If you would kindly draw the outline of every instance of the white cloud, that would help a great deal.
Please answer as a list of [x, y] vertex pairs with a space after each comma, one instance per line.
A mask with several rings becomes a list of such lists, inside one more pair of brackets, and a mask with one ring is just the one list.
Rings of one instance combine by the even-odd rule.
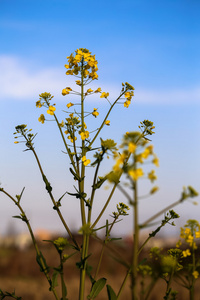
[[61, 71], [55, 68], [50, 69], [36, 70], [35, 65], [31, 69], [31, 65], [27, 63], [27, 65], [21, 60], [15, 57], [7, 56], [0, 56], [0, 68], [1, 72], [0, 77], [0, 87], [1, 85], [0, 94], [1, 99], [26, 100], [33, 99], [38, 94], [45, 91], [53, 93], [57, 93], [58, 89], [60, 92], [65, 84], [65, 77], [63, 76], [62, 69]]
[[[37, 67], [17, 57], [4, 55], [0, 55], [0, 71], [1, 69], [0, 78], [0, 99], [17, 100], [15, 101], [24, 100], [32, 100], [39, 96], [38, 94], [45, 91], [49, 92], [56, 96], [56, 101], [63, 100], [61, 93], [62, 89], [67, 86], [74, 87], [74, 79], [70, 76], [66, 77], [64, 68], [48, 68], [44, 69], [36, 68]], [[155, 89], [147, 90], [140, 87], [135, 90], [135, 101], [139, 104], [173, 104], [200, 103], [200, 88], [190, 88], [182, 90], [176, 89], [160, 90]], [[117, 99], [121, 87], [111, 86], [101, 80], [101, 83], [102, 90], [110, 93], [110, 99]], [[95, 102], [95, 98], [91, 96], [88, 98]], [[94, 84], [98, 88], [98, 83], [96, 80]]]

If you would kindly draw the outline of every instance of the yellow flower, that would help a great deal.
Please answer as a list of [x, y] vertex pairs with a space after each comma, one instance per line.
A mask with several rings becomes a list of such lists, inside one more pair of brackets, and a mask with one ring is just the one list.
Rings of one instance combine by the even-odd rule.
[[200, 231], [196, 231], [195, 233], [195, 237], [198, 238], [200, 238]]
[[84, 140], [89, 137], [89, 132], [87, 131], [83, 132], [81, 132], [80, 135], [81, 135], [81, 139]]
[[191, 232], [190, 228], [185, 228], [185, 234], [187, 235], [191, 234]]
[[135, 161], [136, 162], [144, 163], [143, 162], [143, 158], [142, 154], [138, 154], [137, 156], [136, 154]]
[[99, 89], [95, 90], [95, 93], [101, 92], [101, 88], [97, 88]]
[[144, 174], [143, 175], [143, 170], [141, 168], [137, 168], [139, 169], [131, 170], [128, 171], [128, 175], [134, 180], [138, 180], [138, 178], [143, 176]]
[[54, 115], [54, 110], [55, 112], [56, 108], [52, 106], [49, 106], [48, 110], [47, 111], [48, 114], [53, 115]]
[[125, 94], [125, 98], [127, 98], [131, 97], [131, 96], [130, 92], [126, 92]]
[[15, 144], [20, 143], [18, 141], [14, 141]]
[[95, 72], [91, 72], [93, 73], [90, 73], [89, 77], [93, 79], [92, 80], [99, 78], [98, 77], [97, 73]]
[[192, 274], [195, 279], [197, 279], [199, 276], [199, 272], [198, 271], [194, 271]]
[[183, 251], [182, 252], [183, 257], [186, 257], [191, 255], [190, 249], [187, 249]]
[[157, 192], [159, 188], [157, 186], [153, 187], [150, 191], [150, 194], [153, 194]]
[[81, 85], [81, 81], [80, 80], [76, 80], [76, 84], [79, 85]]
[[86, 166], [89, 164], [90, 164], [90, 160], [85, 157], [87, 156], [83, 156], [82, 159], [83, 164]]
[[153, 154], [153, 145], [150, 145], [145, 148], [148, 149], [149, 153], [149, 154]]
[[123, 153], [120, 155], [116, 152], [115, 154], [117, 158], [116, 163], [113, 167], [113, 169], [116, 173], [117, 172], [121, 169], [121, 167], [124, 163], [125, 160], [127, 156]]
[[70, 93], [65, 89], [62, 90], [62, 95], [65, 96], [66, 95]]
[[105, 125], [110, 126], [110, 120], [106, 120], [105, 123]]
[[77, 54], [74, 59], [78, 62], [80, 62], [82, 58], [82, 55], [81, 54]]
[[38, 119], [38, 121], [42, 123], [43, 124], [44, 124], [45, 118], [43, 114], [42, 113]]
[[149, 174], [148, 172], [148, 177], [150, 180], [152, 182], [157, 179], [157, 176], [155, 174], [155, 170], [152, 170]]
[[143, 153], [142, 152], [142, 157], [145, 159], [147, 159], [150, 154], [150, 150], [147, 146], [147, 149], [146, 147]]
[[87, 91], [87, 93], [92, 93], [93, 91], [90, 87]]
[[68, 87], [66, 87], [66, 89], [68, 92], [72, 91], [72, 88]]
[[64, 121], [62, 119], [62, 121], [59, 125], [61, 126], [59, 127], [64, 127]]
[[69, 69], [69, 65], [65, 64], [65, 68], [68, 69]]
[[41, 102], [40, 101], [39, 99], [36, 103], [36, 107], [41, 108], [42, 106]]
[[66, 73], [66, 75], [73, 75], [73, 71], [72, 70], [68, 70]]
[[72, 138], [70, 135], [67, 137], [71, 142], [72, 144], [76, 139], [77, 141], [77, 137]]
[[152, 161], [153, 164], [155, 164], [155, 166], [159, 167], [159, 160], [156, 156]]
[[101, 98], [107, 98], [109, 95], [109, 93], [103, 92], [102, 93], [100, 97]]
[[128, 100], [124, 102], [124, 107], [128, 108], [131, 102], [132, 101]]
[[191, 246], [192, 246], [194, 239], [195, 238], [191, 235], [188, 235], [186, 239], [186, 242]]
[[68, 102], [67, 106], [66, 104], [67, 108], [69, 108], [74, 105], [74, 104], [70, 102], [69, 104]]
[[100, 114], [98, 113], [96, 108], [95, 107], [92, 113], [92, 114], [95, 118]]
[[136, 144], [135, 144], [131, 142], [130, 142], [128, 146], [128, 150], [130, 153], [134, 153], [136, 149], [137, 145], [136, 147]]

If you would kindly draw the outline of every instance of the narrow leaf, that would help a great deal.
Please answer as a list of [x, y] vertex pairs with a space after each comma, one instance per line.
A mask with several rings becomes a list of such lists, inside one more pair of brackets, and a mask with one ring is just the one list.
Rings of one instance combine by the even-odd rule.
[[117, 296], [113, 290], [110, 285], [105, 286], [107, 287], [107, 291], [108, 297], [109, 300], [117, 300]]
[[101, 291], [105, 285], [106, 283], [106, 279], [104, 278], [102, 278], [100, 279], [94, 283], [93, 287], [92, 288], [91, 292], [88, 296], [87, 298], [91, 300], [97, 297], [97, 296]]
[[56, 288], [54, 287], [58, 286], [57, 278], [59, 273], [58, 271], [54, 271], [53, 275], [52, 276], [52, 283], [51, 288]]

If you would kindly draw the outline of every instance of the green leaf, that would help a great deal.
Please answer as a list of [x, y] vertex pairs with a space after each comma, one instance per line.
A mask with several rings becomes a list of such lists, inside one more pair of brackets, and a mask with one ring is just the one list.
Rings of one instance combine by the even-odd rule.
[[110, 238], [110, 241], [117, 241], [123, 239], [121, 238]]
[[110, 285], [105, 286], [107, 287], [107, 291], [108, 297], [109, 300], [117, 300], [117, 296], [113, 290]]
[[52, 288], [56, 288], [54, 287], [58, 286], [57, 278], [59, 273], [58, 271], [54, 271], [53, 275], [52, 276], [52, 282], [50, 290], [52, 290]]
[[91, 265], [87, 264], [86, 267], [86, 273], [90, 279], [90, 280], [93, 286], [94, 282], [95, 284], [95, 280], [92, 276], [91, 273], [92, 269], [93, 269]]
[[22, 217], [17, 215], [15, 216], [11, 216], [14, 218], [22, 219]]
[[60, 299], [63, 300], [69, 300], [66, 298], [67, 294], [67, 290], [63, 277], [61, 277], [62, 289], [62, 296], [64, 296]]
[[[45, 272], [45, 271], [49, 272], [49, 268], [47, 264], [46, 265], [46, 261], [41, 251], [40, 252], [39, 256], [37, 253], [36, 258], [36, 260], [39, 266], [40, 266], [40, 270], [41, 272]], [[42, 263], [41, 261], [43, 261], [43, 264]], [[43, 265], [44, 264], [44, 267]]]
[[79, 181], [80, 183], [82, 180], [77, 173], [74, 172], [72, 168], [69, 168], [70, 171], [74, 177], [74, 179]]
[[43, 173], [43, 180], [46, 186], [46, 190], [48, 191], [49, 194], [52, 190], [52, 188], [45, 175]]
[[106, 175], [105, 177], [99, 177], [97, 183], [92, 186], [94, 189], [99, 189], [103, 183], [107, 180], [107, 179]]
[[104, 278], [102, 278], [100, 279], [94, 283], [90, 294], [89, 294], [87, 298], [91, 300], [97, 297], [97, 296], [101, 291], [105, 285], [106, 283], [106, 279]]
[[16, 195], [16, 197], [18, 201], [19, 204], [21, 199], [21, 198], [25, 189], [25, 186], [22, 190], [21, 194], [20, 195]]

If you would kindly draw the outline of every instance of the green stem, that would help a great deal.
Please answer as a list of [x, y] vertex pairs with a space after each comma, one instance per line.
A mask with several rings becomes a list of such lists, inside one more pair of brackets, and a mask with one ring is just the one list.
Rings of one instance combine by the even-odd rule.
[[129, 277], [131, 273], [131, 267], [127, 272], [122, 284], [119, 291], [117, 295], [117, 300], [118, 300], [121, 295], [122, 292], [124, 288]]
[[[58, 214], [60, 219], [69, 235], [72, 240], [77, 248], [79, 249], [79, 247], [70, 230], [62, 215], [62, 214], [54, 198], [50, 188], [47, 188], [47, 183], [48, 183], [50, 187], [50, 185], [44, 173], [39, 160], [37, 155], [33, 147], [31, 149], [35, 157], [41, 173], [42, 177], [45, 182], [47, 190], [48, 193], [51, 199], [53, 204], [56, 209], [57, 213]], [[46, 182], [45, 180], [46, 178]]]
[[[190, 288], [190, 300], [194, 300], [194, 287], [195, 279], [193, 275], [194, 274], [191, 274], [192, 278], [192, 282]], [[194, 273], [195, 269], [195, 263], [196, 265], [195, 260], [195, 246], [194, 248], [195, 244], [193, 240], [192, 247], [192, 270]]]
[[66, 293], [66, 288], [64, 280], [64, 273], [63, 262], [62, 257], [62, 253], [63, 252], [59, 253], [60, 257], [60, 272], [59, 272], [60, 274], [61, 282], [62, 298], [63, 299], [67, 298], [65, 297]]
[[[134, 201], [133, 205], [134, 209], [134, 224], [133, 233], [134, 231], [133, 240], [133, 247], [132, 266], [132, 300], [134, 300], [138, 299], [137, 296], [137, 281], [136, 283], [137, 275], [138, 256], [139, 234], [138, 215], [138, 204], [137, 185], [137, 181], [134, 181]], [[136, 163], [134, 163], [134, 167], [136, 170]]]
[[69, 157], [71, 161], [72, 166], [73, 165], [75, 172], [77, 172], [77, 171], [73, 158], [73, 156], [72, 156], [68, 146], [67, 145], [65, 138], [62, 131], [61, 127], [55, 114], [54, 113], [54, 117], [56, 121], [58, 127], [62, 138], [64, 144]]
[[106, 245], [109, 239], [109, 238], [111, 231], [119, 216], [117, 216], [112, 223], [107, 233], [105, 240], [103, 241], [103, 245], [102, 247], [100, 256], [97, 267], [94, 278], [96, 280], [99, 270], [101, 265], [104, 252], [105, 248]]
[[88, 224], [90, 224], [91, 220], [92, 210], [94, 198], [95, 193], [96, 189], [95, 190], [95, 185], [97, 178], [98, 173], [100, 165], [100, 162], [102, 161], [99, 161], [96, 168], [93, 181], [92, 190], [90, 200], [90, 206], [88, 210]]
[[[89, 242], [89, 238], [86, 234], [84, 230], [83, 231], [83, 240], [81, 256], [81, 260], [83, 265], [81, 266], [80, 275], [79, 299], [80, 300], [84, 300], [85, 283], [86, 271], [86, 260], [88, 250]], [[82, 57], [81, 66], [81, 129], [83, 133], [84, 131], [84, 82], [83, 71], [84, 61]], [[86, 225], [85, 207], [84, 200], [80, 198], [80, 205], [82, 222], [82, 226]], [[79, 184], [79, 192], [82, 193], [84, 192], [84, 183], [85, 167], [83, 162], [82, 161], [81, 168], [81, 178], [84, 178], [83, 179]], [[85, 147], [85, 142], [86, 141], [82, 140], [82, 157], [85, 156], [86, 152]]]
[[117, 102], [125, 93], [127, 90], [126, 90], [119, 95], [119, 96], [114, 102], [111, 106], [103, 121], [96, 134], [92, 140], [89, 145], [90, 148], [91, 146], [94, 142], [101, 131], [104, 125], [105, 125], [105, 121], [106, 121], [110, 113]]
[[92, 229], [94, 228], [101, 218], [109, 203], [114, 193], [118, 183], [115, 183], [111, 192], [103, 208], [93, 224], [92, 223], [91, 229]]

